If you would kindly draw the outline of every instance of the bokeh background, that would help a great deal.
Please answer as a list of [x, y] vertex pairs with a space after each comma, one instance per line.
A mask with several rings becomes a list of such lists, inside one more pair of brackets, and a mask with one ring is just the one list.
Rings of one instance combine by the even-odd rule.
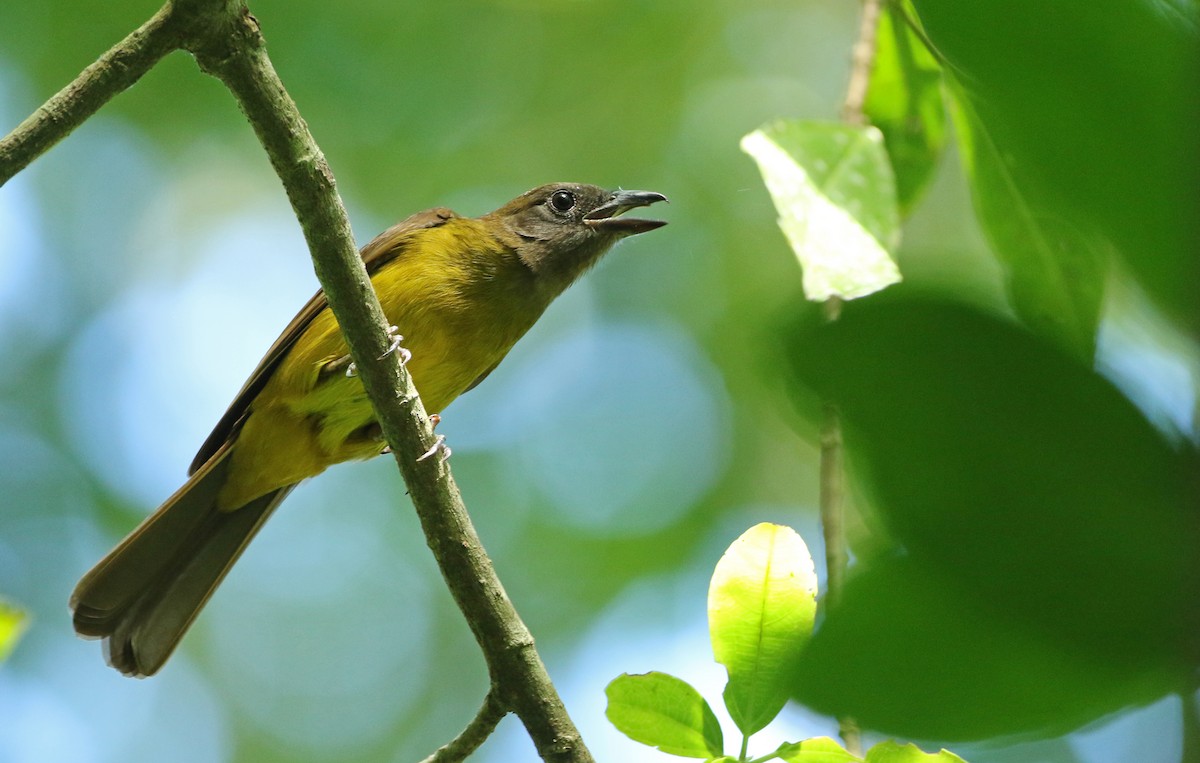
[[[782, 389], [777, 328], [802, 299], [799, 271], [753, 163], [737, 149], [740, 136], [780, 115], [836, 119], [846, 82], [858, 4], [843, 0], [682, 2], [470, 0], [453, 4], [255, 0], [272, 58], [334, 169], [360, 242], [413, 211], [440, 204], [479, 215], [538, 183], [566, 180], [663, 191], [669, 227], [623, 244], [557, 303], [486, 383], [451, 406], [441, 427], [454, 449], [453, 468], [483, 539], [585, 738], [600, 761], [665, 759], [614, 732], [603, 717], [605, 684], [619, 673], [664, 670], [688, 679], [717, 705], [724, 674], [711, 660], [704, 610], [708, 576], [726, 545], [754, 522], [777, 521], [797, 527], [820, 562], [815, 449]], [[339, 466], [297, 490], [240, 561], [161, 676], [132, 682], [104, 666], [98, 646], [75, 638], [65, 603], [78, 577], [181, 482], [195, 450], [271, 341], [317, 286], [298, 227], [264, 155], [223, 87], [178, 52], [0, 191], [0, 594], [31, 612], [33, 625], [0, 673], [0, 762], [416, 761], [447, 740], [473, 715], [488, 686], [483, 661], [439, 580], [391, 460]], [[6, 132], [157, 8], [153, 1], [0, 3], [0, 131]], [[944, 156], [928, 196], [906, 227], [900, 265], [907, 281], [1004, 313], [1003, 279], [978, 230], [954, 150]], [[1193, 440], [1198, 357], [1136, 293], [1117, 289], [1102, 330], [1099, 364], [1163, 427]], [[1168, 698], [1052, 740], [953, 745], [969, 761], [1107, 762], [1179, 760], [1180, 700]], [[836, 732], [829, 719], [792, 707], [758, 739], [764, 753], [783, 740]], [[535, 758], [520, 723], [509, 717], [477, 757], [484, 762]]]

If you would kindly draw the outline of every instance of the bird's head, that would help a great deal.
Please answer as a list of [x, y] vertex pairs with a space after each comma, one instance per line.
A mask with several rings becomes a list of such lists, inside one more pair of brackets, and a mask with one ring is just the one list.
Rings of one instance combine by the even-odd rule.
[[557, 290], [564, 289], [590, 267], [614, 244], [623, 238], [663, 227], [666, 222], [622, 216], [629, 210], [668, 200], [658, 192], [617, 190], [611, 191], [592, 185], [569, 183], [554, 183], [530, 190], [482, 219], [500, 224], [514, 241], [520, 258], [541, 278], [552, 283]]

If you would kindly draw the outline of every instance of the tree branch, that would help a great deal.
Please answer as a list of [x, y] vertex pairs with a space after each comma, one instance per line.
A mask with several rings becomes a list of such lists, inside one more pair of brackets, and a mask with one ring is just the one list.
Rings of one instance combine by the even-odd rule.
[[858, 37], [852, 49], [851, 74], [842, 109], [842, 120], [853, 125], [862, 125], [867, 122], [863, 110], [869, 86], [871, 73], [877, 49], [877, 30], [884, 0], [863, 0]]
[[456, 763], [469, 757], [490, 735], [505, 714], [506, 710], [493, 689], [486, 696], [482, 706], [474, 718], [458, 736], [426, 758], [420, 763]]
[[83, 123], [113, 97], [131, 86], [163, 57], [179, 46], [168, 4], [158, 11], [153, 17], [81, 72], [79, 76], [40, 107], [0, 141], [0, 186]]
[[499, 701], [521, 718], [543, 760], [588, 763], [592, 760], [550, 680], [530, 634], [508, 598], [474, 529], [447, 464], [437, 458], [417, 460], [435, 441], [426, 411], [395, 353], [389, 353], [386, 320], [354, 244], [349, 225], [329, 167], [269, 61], [257, 22], [241, 4], [228, 0], [178, 0], [179, 6], [220, 10], [222, 23], [196, 25], [197, 36], [187, 44], [203, 70], [221, 79], [233, 94], [258, 136], [284, 186], [303, 229], [318, 276], [406, 484], [431, 549], [449, 587], [483, 651]]
[[[827, 606], [835, 605], [842, 595], [849, 559], [845, 529], [844, 455], [840, 413], [835, 404], [825, 402], [820, 437], [820, 513], [824, 537], [827, 574]], [[864, 0], [857, 39], [853, 47], [851, 73], [841, 112], [843, 121], [853, 125], [866, 125], [864, 110], [877, 44], [877, 31], [883, 0]], [[839, 731], [848, 751], [858, 756], [862, 753], [861, 733], [854, 718], [843, 716], [838, 719]], [[832, 297], [823, 304], [824, 318], [830, 322], [836, 321], [841, 314], [842, 302], [838, 297]]]
[[348, 219], [329, 166], [269, 60], [257, 21], [240, 0], [174, 0], [163, 7], [153, 18], [93, 64], [0, 143], [0, 183], [13, 175], [97, 111], [106, 101], [128, 87], [173, 48], [185, 48], [193, 54], [202, 70], [220, 79], [232, 93], [263, 146], [285, 190], [303, 230], [317, 274], [411, 496], [430, 547], [448, 585], [484, 653], [494, 687], [482, 711], [463, 734], [447, 746], [465, 749], [468, 735], [475, 747], [510, 709], [520, 717], [543, 760], [559, 763], [592, 763], [592, 759], [553, 686], [528, 631], [507, 596], [475, 532], [448, 466], [437, 458], [416, 460], [434, 444], [434, 435], [422, 403], [390, 345], [384, 314], [356, 249]]

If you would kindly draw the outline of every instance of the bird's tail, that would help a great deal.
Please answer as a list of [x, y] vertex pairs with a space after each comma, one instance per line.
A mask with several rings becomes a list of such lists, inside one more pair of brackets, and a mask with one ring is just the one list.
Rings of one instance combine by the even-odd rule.
[[183, 486], [80, 580], [70, 600], [76, 632], [83, 637], [103, 638], [107, 662], [128, 676], [150, 676], [161, 668], [199, 612], [266, 518], [295, 485], [272, 491], [233, 511], [218, 510], [216, 498], [228, 475], [228, 445], [205, 464]]

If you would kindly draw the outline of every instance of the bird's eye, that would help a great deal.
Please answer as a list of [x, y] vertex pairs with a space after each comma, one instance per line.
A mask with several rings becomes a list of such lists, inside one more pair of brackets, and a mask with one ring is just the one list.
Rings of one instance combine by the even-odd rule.
[[550, 196], [549, 203], [553, 210], [559, 213], [565, 213], [570, 211], [575, 205], [576, 201], [573, 194], [564, 190], [557, 190]]

